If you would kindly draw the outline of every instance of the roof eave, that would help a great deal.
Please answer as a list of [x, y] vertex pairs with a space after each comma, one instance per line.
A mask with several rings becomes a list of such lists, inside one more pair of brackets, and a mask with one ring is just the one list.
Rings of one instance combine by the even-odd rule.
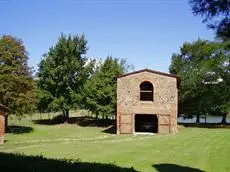
[[143, 70], [138, 70], [133, 72], [127, 73], [120, 76], [117, 78], [120, 78], [132, 75], [139, 73], [146, 72], [148, 72], [161, 75], [175, 78], [179, 79], [181, 78], [177, 75], [166, 73], [162, 72], [149, 69], [141, 69]]
[[1, 104], [0, 105], [0, 110], [4, 110], [2, 111], [7, 112], [3, 115], [7, 115], [9, 111], [9, 110], [10, 109], [5, 106]]

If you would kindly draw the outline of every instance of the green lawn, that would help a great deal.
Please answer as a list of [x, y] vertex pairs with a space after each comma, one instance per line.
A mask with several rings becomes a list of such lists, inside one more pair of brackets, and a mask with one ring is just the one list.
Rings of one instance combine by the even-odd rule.
[[[57, 168], [72, 171], [89, 171], [94, 168], [95, 171], [119, 171], [119, 170], [152, 172], [153, 171], [163, 172], [170, 171], [214, 171], [219, 172], [230, 171], [230, 129], [186, 128], [183, 127], [178, 133], [171, 135], [140, 136], [126, 135], [117, 135], [105, 132], [106, 128], [102, 127], [91, 126], [86, 123], [78, 125], [76, 124], [60, 124], [54, 125], [40, 124], [36, 124], [28, 118], [21, 121], [9, 120], [9, 124], [13, 126], [10, 133], [6, 135], [6, 143], [0, 146], [0, 168], [15, 170], [10, 167], [21, 166], [15, 169], [26, 168], [30, 171], [35, 166], [39, 166], [41, 171], [48, 170], [47, 166], [58, 166], [54, 164], [62, 164], [66, 162], [70, 162], [66, 168], [66, 164], [62, 165], [63, 168]], [[17, 155], [10, 155], [6, 153], [19, 153], [27, 156]], [[38, 155], [43, 157], [31, 157]], [[73, 159], [70, 161], [62, 159], [64, 159]], [[53, 171], [51, 167], [48, 171]]]

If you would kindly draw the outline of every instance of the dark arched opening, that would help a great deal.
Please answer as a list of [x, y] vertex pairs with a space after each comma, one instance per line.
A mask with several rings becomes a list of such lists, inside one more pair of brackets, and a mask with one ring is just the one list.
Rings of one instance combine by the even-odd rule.
[[140, 86], [140, 100], [143, 101], [153, 101], [153, 87], [152, 83], [148, 82], [149, 81], [145, 81], [141, 83]]

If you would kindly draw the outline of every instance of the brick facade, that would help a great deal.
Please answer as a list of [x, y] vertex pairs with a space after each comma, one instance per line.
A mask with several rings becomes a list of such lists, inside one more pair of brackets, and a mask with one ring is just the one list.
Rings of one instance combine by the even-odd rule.
[[[158, 120], [158, 133], [173, 133], [177, 131], [177, 118], [178, 96], [178, 90], [177, 86], [179, 81], [179, 77], [177, 76], [159, 72], [151, 70], [145, 69], [146, 70], [137, 71], [132, 73], [126, 74], [122, 76], [117, 79], [117, 133], [120, 134], [131, 134], [135, 133], [135, 115], [138, 114], [152, 115], [156, 115]], [[140, 101], [140, 84], [145, 81], [150, 82], [153, 86], [153, 101]]]
[[0, 104], [0, 144], [3, 144], [4, 142], [5, 127], [5, 120], [8, 110], [6, 107]]

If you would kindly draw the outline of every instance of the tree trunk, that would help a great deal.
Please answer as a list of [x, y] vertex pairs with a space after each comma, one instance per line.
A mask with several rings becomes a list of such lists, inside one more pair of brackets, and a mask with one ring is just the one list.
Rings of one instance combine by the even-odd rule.
[[227, 113], [224, 113], [223, 116], [221, 123], [224, 124], [228, 123], [227, 122], [226, 120], [227, 116]]
[[200, 122], [200, 114], [197, 114], [197, 116], [196, 123], [199, 124]]
[[8, 128], [8, 116], [9, 115], [5, 116], [5, 133], [7, 133], [9, 129]]
[[66, 109], [65, 112], [65, 123], [68, 123], [69, 115], [69, 109]]
[[62, 110], [63, 114], [63, 119], [64, 117], [63, 121], [60, 122], [65, 122], [66, 120], [66, 115], [65, 110]]

